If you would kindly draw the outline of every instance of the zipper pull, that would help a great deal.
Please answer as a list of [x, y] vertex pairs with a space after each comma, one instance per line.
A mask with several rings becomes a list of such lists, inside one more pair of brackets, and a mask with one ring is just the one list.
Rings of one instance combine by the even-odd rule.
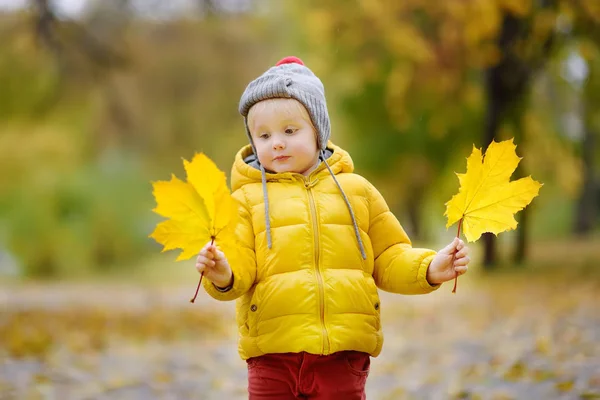
[[306, 189], [311, 189], [313, 187], [318, 183], [319, 179], [320, 178], [316, 178], [312, 181], [305, 181], [304, 185]]

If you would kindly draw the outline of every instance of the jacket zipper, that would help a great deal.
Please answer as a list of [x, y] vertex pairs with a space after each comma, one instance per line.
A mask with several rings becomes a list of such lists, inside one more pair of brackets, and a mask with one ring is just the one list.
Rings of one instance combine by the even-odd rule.
[[319, 255], [320, 251], [319, 244], [319, 229], [317, 219], [316, 209], [314, 197], [310, 182], [306, 181], [305, 186], [308, 192], [310, 203], [311, 214], [312, 218], [315, 248], [315, 269], [319, 291], [320, 315], [320, 319], [323, 336], [323, 340], [322, 353], [325, 355], [329, 354], [329, 343], [328, 334], [325, 323], [324, 296], [324, 284], [319, 262]]

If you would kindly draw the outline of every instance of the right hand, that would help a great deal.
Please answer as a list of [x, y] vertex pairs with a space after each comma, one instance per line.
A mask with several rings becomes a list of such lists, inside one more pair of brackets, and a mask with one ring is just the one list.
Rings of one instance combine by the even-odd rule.
[[214, 283], [217, 287], [224, 288], [231, 284], [233, 277], [232, 271], [228, 262], [223, 252], [218, 249], [215, 245], [209, 242], [200, 251], [196, 261], [196, 267], [197, 271], [209, 280]]

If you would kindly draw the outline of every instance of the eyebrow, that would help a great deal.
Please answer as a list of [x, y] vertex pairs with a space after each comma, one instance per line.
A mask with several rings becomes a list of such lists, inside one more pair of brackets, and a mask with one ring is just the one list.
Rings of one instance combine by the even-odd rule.
[[302, 119], [303, 118], [299, 117], [295, 119], [288, 118], [284, 119], [283, 122], [285, 124], [296, 124], [298, 119]]
[[[282, 126], [291, 125], [299, 125], [298, 121], [288, 118], [287, 118], [282, 121]], [[260, 133], [257, 133], [265, 130], [264, 128], [266, 128], [266, 125], [258, 125], [260, 126], [255, 126], [255, 130], [257, 131], [256, 135]]]

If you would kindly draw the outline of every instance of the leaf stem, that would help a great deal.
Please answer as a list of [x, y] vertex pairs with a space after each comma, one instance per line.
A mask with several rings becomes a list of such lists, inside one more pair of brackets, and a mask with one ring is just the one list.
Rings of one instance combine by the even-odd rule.
[[[189, 300], [191, 301], [189, 302], [194, 303], [196, 298], [197, 298], [198, 293], [201, 286], [203, 275], [203, 273], [201, 273], [197, 287], [194, 295], [192, 299]], [[213, 236], [211, 239], [211, 247], [214, 243], [215, 237]]]
[[[458, 274], [459, 273], [455, 272], [454, 286], [452, 292], [452, 293], [456, 293], [457, 285]], [[462, 217], [459, 221], [458, 228], [457, 236], [455, 237], [459, 238], [460, 236], [462, 225], [463, 219]], [[452, 264], [454, 264], [454, 263], [456, 252], [454, 252], [452, 259]]]

